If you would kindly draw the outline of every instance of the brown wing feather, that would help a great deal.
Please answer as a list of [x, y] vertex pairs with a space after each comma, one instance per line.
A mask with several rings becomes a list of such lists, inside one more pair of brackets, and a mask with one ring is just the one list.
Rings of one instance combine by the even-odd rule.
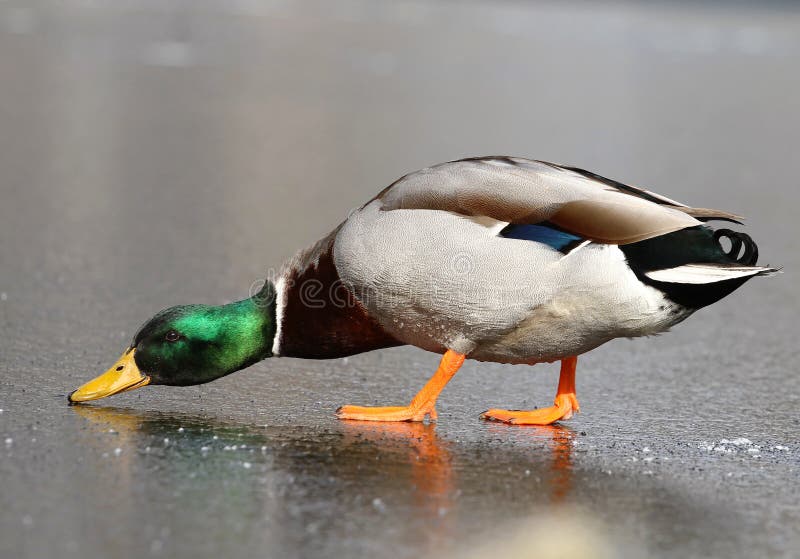
[[594, 241], [612, 244], [628, 244], [701, 224], [676, 203], [652, 193], [637, 195], [596, 179], [557, 165], [526, 159], [506, 157], [491, 157], [460, 160], [442, 164], [409, 174], [397, 181], [378, 196], [384, 210], [407, 209], [424, 209], [448, 211], [465, 215], [484, 216], [511, 223], [532, 224], [548, 220], [568, 231]]
[[732, 222], [741, 224], [743, 217], [735, 214], [720, 210], [704, 208], [693, 208], [681, 203], [653, 192], [616, 181], [586, 170], [575, 167], [564, 166], [544, 162], [543, 163], [554, 167], [572, 171], [598, 182], [632, 195], [640, 197], [655, 203], [667, 205], [694, 217], [701, 220], [719, 220]]

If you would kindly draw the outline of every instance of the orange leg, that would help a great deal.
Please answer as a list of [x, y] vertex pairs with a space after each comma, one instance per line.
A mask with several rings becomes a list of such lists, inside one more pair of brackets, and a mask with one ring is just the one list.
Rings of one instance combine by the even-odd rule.
[[554, 406], [546, 408], [528, 411], [493, 409], [488, 410], [481, 415], [481, 419], [500, 421], [513, 424], [528, 425], [548, 425], [560, 420], [565, 420], [571, 418], [574, 412], [579, 412], [579, 404], [576, 396], [575, 381], [575, 374], [577, 362], [577, 357], [569, 357], [561, 361], [561, 372]]
[[444, 387], [462, 365], [465, 355], [449, 350], [444, 355], [437, 370], [433, 376], [412, 400], [408, 406], [390, 407], [371, 407], [347, 405], [339, 408], [336, 413], [339, 419], [371, 421], [423, 421], [427, 415], [433, 422], [438, 417], [435, 408], [436, 399]]

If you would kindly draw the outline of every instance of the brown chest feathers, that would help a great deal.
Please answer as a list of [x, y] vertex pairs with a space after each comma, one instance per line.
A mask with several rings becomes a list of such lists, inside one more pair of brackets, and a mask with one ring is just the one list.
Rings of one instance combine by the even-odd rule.
[[385, 332], [376, 321], [367, 314], [364, 308], [340, 278], [333, 260], [333, 248], [337, 229], [310, 248], [296, 255], [284, 268], [281, 275], [283, 283], [281, 322], [279, 330], [279, 356], [323, 359], [342, 357], [382, 348], [395, 346], [403, 344]]

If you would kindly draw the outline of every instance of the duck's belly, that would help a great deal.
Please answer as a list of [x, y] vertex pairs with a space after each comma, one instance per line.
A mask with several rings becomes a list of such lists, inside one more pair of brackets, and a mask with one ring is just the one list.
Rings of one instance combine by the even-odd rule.
[[559, 294], [552, 300], [536, 308], [512, 330], [494, 339], [482, 340], [469, 356], [478, 360], [506, 363], [532, 363], [550, 362], [585, 353], [615, 338], [653, 335], [667, 330], [690, 315], [692, 311], [670, 301], [656, 290], [645, 286], [640, 290], [637, 285], [621, 297], [619, 291], [598, 289], [590, 292], [567, 290]]
[[395, 210], [383, 213], [369, 206], [349, 218], [337, 236], [334, 252], [336, 266], [342, 280], [386, 331], [402, 342], [437, 352], [451, 349], [480, 360], [510, 363], [536, 363], [581, 354], [617, 337], [632, 337], [659, 333], [690, 314], [666, 299], [661, 292], [639, 282], [627, 265], [621, 251], [615, 246], [590, 244], [567, 256], [538, 243], [498, 237], [495, 229], [454, 214], [429, 210]]

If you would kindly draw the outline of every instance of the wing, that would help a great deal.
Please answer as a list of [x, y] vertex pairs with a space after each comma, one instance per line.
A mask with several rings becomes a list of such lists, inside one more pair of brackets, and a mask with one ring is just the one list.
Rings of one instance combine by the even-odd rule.
[[616, 182], [583, 170], [528, 159], [499, 156], [459, 160], [434, 166], [406, 175], [391, 185], [377, 196], [383, 210], [406, 209], [434, 209], [472, 216], [485, 216], [514, 224], [534, 224], [547, 221], [568, 232], [593, 241], [610, 244], [629, 244], [700, 224], [700, 219], [734, 219], [738, 217], [724, 212], [691, 208], [657, 194]]

